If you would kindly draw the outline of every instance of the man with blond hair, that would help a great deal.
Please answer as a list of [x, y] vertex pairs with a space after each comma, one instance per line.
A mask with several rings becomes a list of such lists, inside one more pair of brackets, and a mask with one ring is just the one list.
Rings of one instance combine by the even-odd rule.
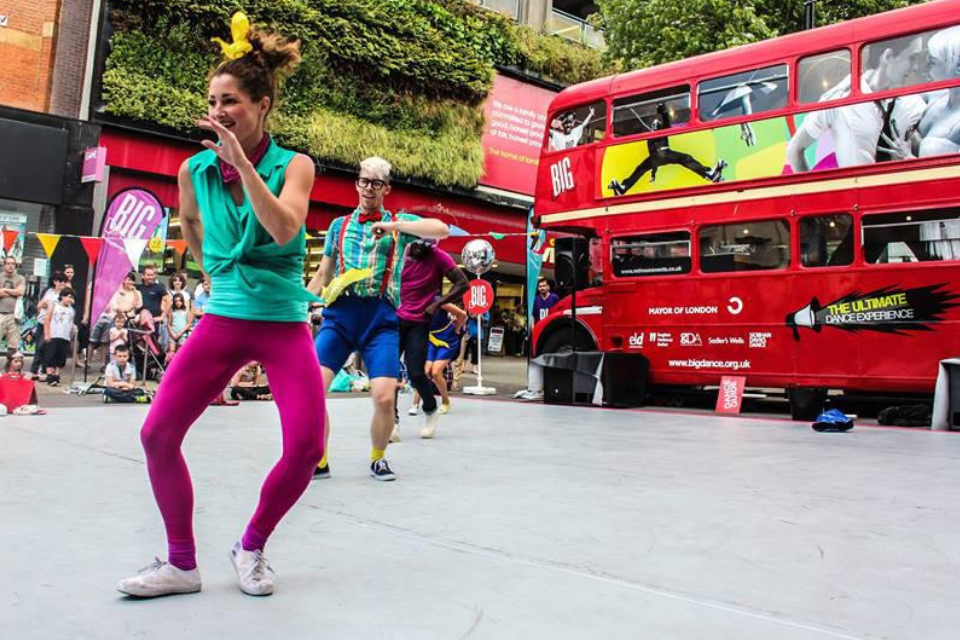
[[[382, 158], [372, 157], [361, 162], [356, 185], [360, 205], [349, 215], [336, 218], [328, 229], [322, 262], [307, 288], [318, 295], [336, 277], [353, 270], [371, 269], [368, 276], [352, 284], [323, 310], [323, 325], [316, 337], [315, 343], [326, 390], [351, 353], [360, 353], [370, 379], [374, 413], [370, 429], [372, 446], [370, 472], [374, 480], [389, 481], [397, 479], [384, 456], [394, 424], [395, 387], [399, 369], [399, 326], [396, 310], [399, 305], [401, 271], [407, 246], [419, 238], [443, 239], [449, 234], [449, 227], [440, 221], [403, 213], [392, 213], [383, 207], [384, 200], [391, 190], [390, 182], [391, 164]], [[326, 452], [315, 473], [315, 478], [329, 477], [329, 468]], [[330, 419], [328, 414], [326, 436], [330, 434]]]

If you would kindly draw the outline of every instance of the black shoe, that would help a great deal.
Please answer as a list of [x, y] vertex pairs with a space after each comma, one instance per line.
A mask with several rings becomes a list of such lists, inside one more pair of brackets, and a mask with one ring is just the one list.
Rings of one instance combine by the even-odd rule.
[[370, 466], [370, 473], [373, 478], [380, 481], [392, 481], [396, 480], [396, 476], [389, 467], [386, 459], [382, 458], [372, 462]]
[[725, 160], [721, 159], [717, 163], [709, 178], [712, 182], [717, 183], [723, 181], [723, 177], [722, 174], [724, 170], [728, 165]]
[[614, 178], [608, 186], [609, 189], [614, 192], [615, 196], [622, 196], [627, 191], [623, 187], [618, 181]]
[[319, 466], [314, 469], [312, 480], [320, 479], [326, 479], [330, 477], [330, 473], [329, 462], [321, 467]]

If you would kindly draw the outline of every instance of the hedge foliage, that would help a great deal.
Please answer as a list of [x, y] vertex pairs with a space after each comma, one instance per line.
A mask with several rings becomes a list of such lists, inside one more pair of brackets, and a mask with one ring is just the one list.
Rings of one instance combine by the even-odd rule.
[[393, 161], [399, 174], [440, 184], [473, 188], [482, 174], [482, 103], [490, 91], [495, 65], [521, 67], [562, 84], [574, 83], [604, 75], [599, 53], [520, 27], [507, 17], [459, 0], [172, 0], [114, 0], [111, 18], [114, 30], [102, 89], [106, 112], [191, 132], [196, 118], [205, 111], [206, 74], [219, 58], [219, 48], [209, 41], [212, 36], [228, 37], [230, 15], [243, 9], [255, 24], [269, 25], [302, 42], [303, 62], [284, 86], [282, 98], [270, 127], [280, 139], [322, 160], [352, 166], [367, 155], [378, 153]]

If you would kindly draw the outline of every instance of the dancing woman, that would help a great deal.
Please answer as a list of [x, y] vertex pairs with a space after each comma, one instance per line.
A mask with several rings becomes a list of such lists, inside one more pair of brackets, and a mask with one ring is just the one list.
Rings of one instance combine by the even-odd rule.
[[264, 131], [265, 121], [276, 100], [278, 78], [291, 70], [299, 60], [299, 42], [288, 42], [276, 34], [252, 29], [240, 13], [233, 19], [234, 43], [223, 48], [230, 58], [210, 72], [207, 116], [197, 124], [219, 136], [219, 144], [204, 140], [205, 150], [184, 161], [179, 173], [181, 225], [190, 250], [211, 278], [213, 293], [204, 317], [167, 371], [141, 432], [151, 484], [165, 525], [168, 541], [168, 561], [158, 560], [138, 575], [117, 583], [118, 590], [131, 596], [148, 597], [200, 591], [201, 581], [196, 561], [192, 519], [194, 507], [190, 476], [180, 448], [189, 427], [228, 383], [235, 372], [251, 360], [262, 362], [269, 375], [282, 424], [282, 455], [264, 482], [257, 509], [230, 554], [242, 590], [249, 595], [269, 595], [274, 589], [263, 550], [276, 525], [304, 492], [323, 453], [324, 401], [319, 364], [312, 354], [312, 335], [305, 321], [307, 300], [314, 299], [302, 285], [308, 195], [314, 179], [314, 163], [307, 157], [279, 147]]

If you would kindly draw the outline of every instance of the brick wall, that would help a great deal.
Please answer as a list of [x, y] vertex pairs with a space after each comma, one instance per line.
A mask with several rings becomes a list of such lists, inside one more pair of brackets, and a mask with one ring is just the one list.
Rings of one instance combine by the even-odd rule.
[[53, 114], [70, 117], [85, 119], [87, 115], [80, 113], [87, 53], [87, 48], [93, 0], [63, 0], [60, 11], [49, 110]]
[[[48, 111], [53, 68], [56, 28], [60, 0], [4, 0], [0, 5], [0, 13], [7, 17], [6, 27], [0, 27], [0, 104], [36, 111]], [[76, 0], [64, 0], [69, 3]]]

